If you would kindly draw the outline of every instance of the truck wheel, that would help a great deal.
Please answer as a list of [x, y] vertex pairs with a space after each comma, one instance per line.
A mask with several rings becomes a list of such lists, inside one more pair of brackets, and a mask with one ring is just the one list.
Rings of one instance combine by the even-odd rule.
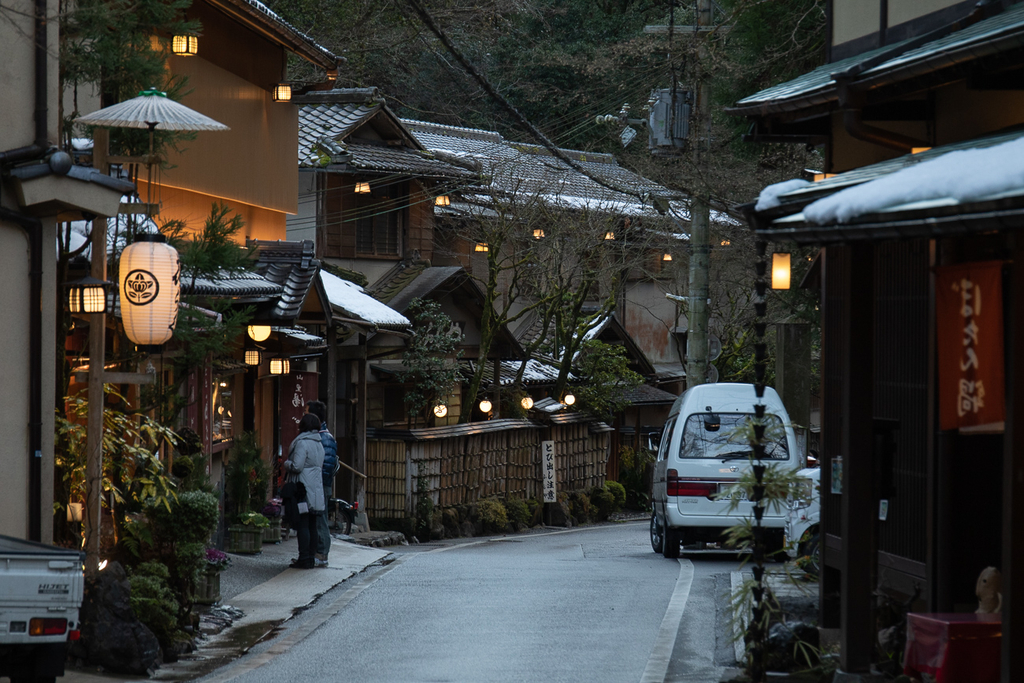
[[657, 520], [656, 514], [652, 512], [650, 524], [650, 531], [651, 543], [654, 553], [662, 553], [664, 545], [664, 532]]
[[677, 558], [680, 556], [681, 544], [681, 535], [679, 531], [665, 526], [664, 533], [664, 544], [662, 553], [665, 558]]

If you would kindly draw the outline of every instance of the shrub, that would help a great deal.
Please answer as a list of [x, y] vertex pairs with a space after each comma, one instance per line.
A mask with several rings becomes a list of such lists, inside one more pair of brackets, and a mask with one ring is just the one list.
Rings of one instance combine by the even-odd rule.
[[169, 570], [158, 561], [143, 562], [132, 570], [129, 578], [131, 589], [130, 603], [135, 616], [153, 632], [165, 652], [171, 651], [178, 632], [177, 619], [180, 607], [168, 583], [169, 577]]
[[614, 481], [606, 481], [605, 486], [613, 496], [614, 500], [613, 512], [621, 511], [625, 505], [626, 501], [626, 491], [624, 486], [618, 482]]
[[432, 519], [434, 510], [434, 504], [428, 488], [427, 480], [423, 477], [417, 479], [417, 499], [415, 512], [416, 520], [416, 534], [425, 539], [429, 539], [431, 530]]
[[485, 532], [500, 533], [506, 531], [508, 526], [508, 518], [506, 509], [500, 500], [493, 498], [480, 501], [477, 506], [477, 510], [484, 527]]
[[505, 500], [505, 507], [509, 521], [518, 529], [529, 527], [532, 516], [526, 502], [520, 499]]
[[585, 523], [591, 520], [591, 505], [589, 496], [584, 491], [573, 491], [569, 493], [568, 500], [570, 513], [577, 523]]
[[599, 520], [606, 520], [613, 510], [615, 503], [615, 497], [607, 487], [596, 487], [590, 492], [591, 513]]
[[169, 507], [157, 504], [148, 506], [147, 515], [154, 525], [155, 537], [164, 542], [200, 542], [205, 544], [210, 534], [216, 527], [219, 517], [218, 500], [213, 494], [201, 491], [187, 491], [177, 495], [177, 499], [170, 501]]
[[230, 457], [225, 473], [225, 491], [230, 506], [235, 516], [254, 510], [262, 509], [266, 501], [270, 472], [268, 465], [262, 458], [262, 448], [257, 434], [253, 432], [244, 432], [234, 438], [234, 444], [230, 452]]

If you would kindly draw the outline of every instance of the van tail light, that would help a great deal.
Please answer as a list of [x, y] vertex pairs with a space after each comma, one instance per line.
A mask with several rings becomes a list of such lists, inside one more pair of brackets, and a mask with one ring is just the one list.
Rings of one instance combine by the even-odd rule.
[[718, 490], [718, 482], [691, 478], [679, 478], [677, 470], [671, 469], [667, 471], [667, 496], [709, 497], [709, 498], [716, 494]]
[[62, 618], [32, 618], [29, 623], [29, 636], [39, 636], [62, 635], [67, 632], [67, 620]]
[[75, 641], [80, 640], [80, 630], [72, 630], [68, 632], [68, 641]]

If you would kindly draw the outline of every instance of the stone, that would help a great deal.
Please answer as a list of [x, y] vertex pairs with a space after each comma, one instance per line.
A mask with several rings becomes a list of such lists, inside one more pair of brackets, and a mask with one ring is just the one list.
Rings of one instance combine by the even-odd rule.
[[546, 511], [549, 526], [566, 527], [572, 527], [572, 523], [569, 505], [563, 501], [552, 503], [545, 504]]
[[159, 643], [153, 632], [135, 617], [130, 605], [130, 584], [123, 568], [118, 562], [110, 562], [106, 568], [94, 576], [86, 578], [83, 603], [80, 611], [81, 637], [72, 644], [71, 655], [94, 665], [98, 665], [111, 672], [138, 675], [144, 675], [159, 665], [161, 654]]
[[766, 642], [766, 663], [769, 670], [787, 671], [799, 668], [806, 668], [808, 664], [803, 655], [804, 651], [797, 648], [797, 643], [801, 641], [816, 649], [818, 645], [818, 627], [799, 621], [784, 623], [775, 623], [771, 625]]

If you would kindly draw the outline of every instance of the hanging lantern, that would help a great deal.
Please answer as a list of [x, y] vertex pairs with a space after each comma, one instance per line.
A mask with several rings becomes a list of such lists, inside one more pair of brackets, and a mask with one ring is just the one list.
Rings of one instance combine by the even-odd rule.
[[271, 333], [271, 327], [268, 325], [249, 325], [247, 331], [248, 335], [253, 341], [260, 342], [267, 340]]
[[572, 406], [576, 401], [576, 397], [571, 393], [567, 393], [563, 399], [563, 403], [567, 406]]
[[287, 102], [291, 100], [292, 96], [292, 89], [290, 83], [282, 82], [274, 86], [272, 93], [273, 102]]
[[484, 399], [480, 401], [479, 406], [480, 410], [484, 413], [490, 413], [492, 408], [492, 403], [488, 399]]
[[286, 358], [271, 358], [269, 366], [270, 374], [275, 375], [282, 375], [289, 374], [290, 370], [290, 361]]
[[175, 35], [172, 39], [172, 52], [178, 56], [195, 56], [198, 51], [198, 40], [197, 36], [191, 35]]
[[772, 254], [771, 288], [778, 290], [786, 290], [790, 289], [791, 277], [791, 253], [777, 252]]
[[448, 411], [447, 406], [443, 404], [439, 404], [433, 407], [433, 414], [439, 418], [443, 418], [447, 415]]
[[529, 396], [526, 396], [521, 399], [521, 405], [524, 410], [529, 410], [533, 407], [534, 403], [533, 399]]
[[120, 286], [122, 319], [126, 333], [130, 340], [139, 345], [150, 346], [163, 344], [171, 338], [176, 324], [180, 297], [180, 265], [177, 251], [166, 242], [166, 238], [161, 234], [140, 236], [122, 252], [120, 263]]
[[258, 366], [261, 361], [261, 354], [259, 349], [255, 348], [250, 348], [245, 350], [244, 359], [245, 363], [249, 366]]

